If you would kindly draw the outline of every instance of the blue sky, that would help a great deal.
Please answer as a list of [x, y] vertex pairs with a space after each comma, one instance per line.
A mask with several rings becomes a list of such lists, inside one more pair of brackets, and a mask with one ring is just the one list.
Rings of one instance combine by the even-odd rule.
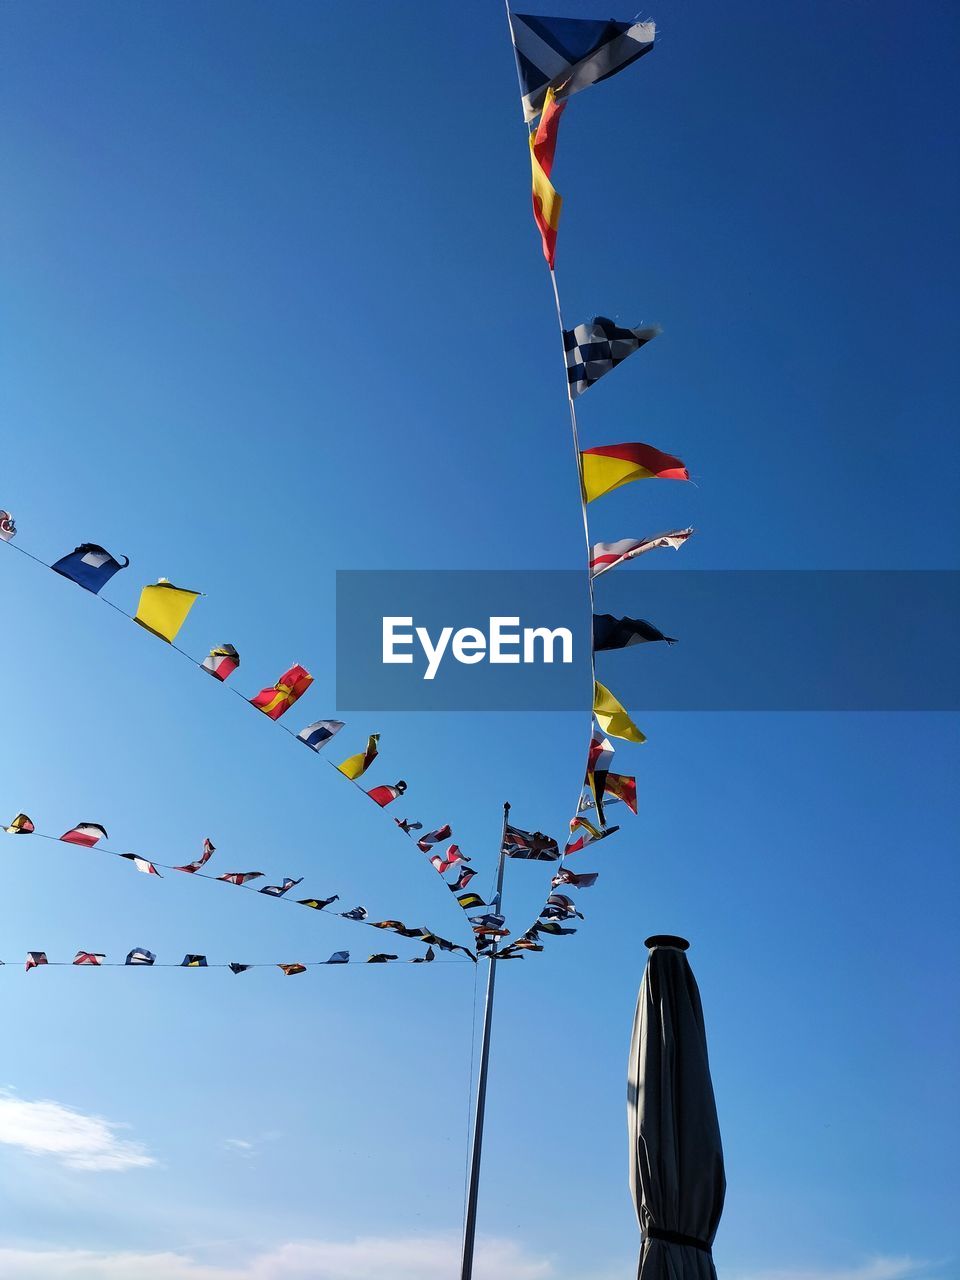
[[[0, 505], [15, 511], [21, 544], [49, 560], [90, 539], [133, 559], [107, 593], [129, 609], [141, 584], [162, 575], [205, 592], [182, 635], [192, 652], [229, 639], [242, 650], [242, 688], [257, 689], [300, 660], [317, 676], [297, 722], [334, 715], [334, 581], [337, 568], [571, 568], [583, 542], [550, 291], [530, 215], [526, 145], [502, 9], [490, 4], [41, 3], [5, 5], [4, 461]], [[704, 1001], [730, 1184], [715, 1254], [721, 1274], [740, 1280], [938, 1280], [956, 1268], [955, 1096], [956, 718], [937, 714], [656, 714], [637, 712], [650, 741], [616, 757], [639, 780], [641, 815], [582, 867], [601, 871], [578, 935], [501, 973], [481, 1215], [483, 1280], [607, 1280], [632, 1273], [638, 1238], [625, 1176], [624, 1061], [648, 932], [685, 933]], [[888, 3], [709, 6], [698, 1], [657, 10], [658, 49], [622, 76], [576, 98], [563, 118], [554, 182], [566, 198], [557, 267], [568, 320], [660, 321], [665, 334], [589, 396], [580, 418], [585, 445], [642, 439], [685, 458], [697, 485], [632, 485], [591, 509], [593, 535], [606, 540], [696, 524], [680, 556], [629, 569], [643, 615], [643, 573], [671, 568], [956, 568], [956, 173], [949, 120], [956, 10], [933, 0], [908, 15]], [[448, 1277], [459, 1231], [478, 972], [462, 964], [247, 973], [52, 969], [27, 975], [13, 965], [1, 974], [7, 1030], [0, 1074], [0, 1260], [5, 1276], [62, 1280], [353, 1280], [370, 1275]], [[211, 836], [221, 870], [255, 867], [452, 934], [458, 911], [415, 851], [326, 767], [130, 624], [20, 556], [5, 553], [3, 818], [23, 808], [55, 835], [81, 819], [105, 823], [114, 847], [184, 862]], [[93, 852], [10, 839], [0, 865], [0, 959], [149, 947], [163, 958], [322, 959], [335, 947], [375, 950], [380, 935], [181, 876], [155, 882]], [[521, 824], [562, 831], [582, 768], [585, 714], [350, 715], [344, 754], [379, 729], [383, 751], [370, 781], [411, 783], [403, 810], [429, 824], [447, 821], [489, 881], [504, 798]], [[546, 868], [510, 866], [506, 905], [520, 919], [542, 899]], [[608, 7], [586, 0], [564, 12], [606, 16]]]

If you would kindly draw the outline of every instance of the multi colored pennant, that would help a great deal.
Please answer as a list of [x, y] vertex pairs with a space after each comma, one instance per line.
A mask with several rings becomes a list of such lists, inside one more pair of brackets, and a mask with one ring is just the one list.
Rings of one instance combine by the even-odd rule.
[[14, 518], [8, 511], [0, 510], [0, 540], [7, 542], [11, 541], [16, 535], [16, 526]]
[[664, 547], [679, 549], [694, 532], [693, 528], [688, 528], [641, 539], [625, 539], [610, 543], [596, 543], [590, 549], [589, 562], [590, 575], [594, 578], [651, 550]]
[[414, 821], [403, 819], [395, 818], [394, 821], [401, 831], [409, 835], [415, 831], [422, 830], [423, 824], [419, 821]]
[[6, 834], [17, 835], [28, 835], [34, 833], [35, 827], [33, 821], [25, 813], [18, 813], [13, 819], [10, 825], [5, 828]]
[[369, 956], [366, 963], [384, 963], [397, 960], [398, 956], [394, 954], [380, 953], [374, 953]]
[[588, 755], [586, 782], [590, 788], [601, 827], [604, 823], [603, 798], [606, 776], [614, 754], [614, 747], [598, 728], [594, 728]]
[[531, 833], [506, 823], [504, 830], [502, 850], [505, 856], [517, 859], [543, 861], [554, 861], [560, 857], [559, 847], [556, 840], [538, 831]]
[[142, 590], [134, 621], [159, 638], [169, 643], [173, 642], [200, 593], [192, 590], [177, 587], [164, 577], [155, 584], [145, 586]]
[[262, 690], [250, 700], [252, 705], [273, 720], [278, 720], [306, 691], [313, 682], [313, 676], [300, 664], [295, 664], [278, 679], [275, 685]]
[[369, 767], [377, 757], [378, 751], [379, 734], [370, 734], [364, 751], [349, 757], [338, 766], [339, 771], [352, 780], [358, 779]]
[[529, 142], [532, 172], [532, 199], [534, 218], [541, 235], [543, 253], [551, 272], [555, 265], [558, 226], [562, 207], [562, 198], [557, 192], [550, 181], [556, 148], [559, 120], [564, 106], [555, 102], [552, 90], [547, 90], [541, 119], [535, 132], [531, 133]]
[[604, 788], [605, 793], [611, 795], [625, 804], [634, 815], [638, 813], [636, 778], [632, 776], [608, 772], [605, 779]]
[[647, 478], [689, 480], [688, 472], [682, 461], [651, 446], [640, 443], [626, 443], [595, 447], [581, 452], [585, 501], [591, 502], [630, 482]]
[[124, 963], [128, 966], [153, 966], [156, 961], [156, 954], [144, 948], [134, 948], [128, 953]]
[[95, 846], [102, 839], [107, 839], [108, 835], [104, 827], [95, 823], [81, 823], [62, 835], [59, 839], [64, 842], [70, 843], [90, 848]]
[[564, 857], [580, 851], [587, 846], [612, 835], [619, 831], [619, 826], [610, 826], [600, 830], [580, 814], [570, 822], [571, 834], [579, 830], [582, 834], [575, 839], [571, 838], [564, 847]]
[[298, 739], [312, 750], [318, 752], [344, 727], [344, 723], [336, 720], [322, 720], [309, 724], [296, 735]]
[[262, 877], [264, 873], [257, 871], [246, 872], [228, 873], [216, 877], [217, 880], [236, 885], [244, 885], [251, 881]]
[[124, 853], [119, 856], [125, 859], [132, 861], [137, 870], [145, 874], [162, 878], [161, 874], [152, 861], [131, 853]]
[[225, 681], [240, 667], [240, 656], [236, 648], [231, 644], [224, 644], [211, 649], [208, 655], [201, 664], [202, 669], [221, 682]]
[[564, 98], [611, 77], [651, 50], [655, 39], [655, 24], [651, 22], [624, 22], [508, 13], [520, 80], [524, 119], [529, 123], [536, 119], [549, 89]]
[[85, 543], [50, 566], [53, 571], [70, 580], [91, 593], [97, 594], [117, 572], [129, 565], [129, 559], [124, 556], [121, 563], [102, 547], [96, 544]]
[[189, 967], [193, 968], [208, 967], [206, 955], [188, 953], [185, 955], [180, 967]]
[[621, 327], [605, 317], [597, 316], [590, 322], [563, 332], [569, 390], [575, 399], [601, 378], [661, 332], [659, 326]]
[[265, 895], [281, 898], [291, 889], [302, 883], [302, 877], [297, 879], [285, 877], [280, 885], [271, 885], [259, 889], [258, 892]]
[[358, 906], [348, 911], [339, 913], [343, 918], [358, 921], [366, 920], [368, 914], [366, 909], [362, 906]]
[[78, 950], [72, 962], [73, 965], [86, 965], [101, 966], [105, 959], [105, 954], [101, 953], [91, 953], [87, 951]]
[[203, 842], [202, 853], [200, 858], [190, 863], [173, 868], [176, 870], [190, 874], [198, 872], [209, 860], [212, 855], [215, 851], [215, 847], [209, 839], [205, 838]]
[[[446, 871], [462, 862], [467, 862], [471, 860], [464, 855], [456, 844], [451, 844], [445, 853], [441, 855], [435, 855], [430, 858], [430, 863], [439, 874], [444, 875]], [[446, 832], [449, 836], [449, 827]]]
[[287, 976], [294, 976], [306, 972], [306, 966], [301, 963], [283, 963], [276, 966]]
[[29, 971], [33, 968], [48, 964], [48, 959], [45, 951], [28, 951], [25, 964], [25, 971]]
[[606, 734], [636, 743], [646, 742], [645, 736], [634, 723], [625, 709], [608, 689], [596, 680], [594, 686], [594, 714], [597, 722]]
[[325, 899], [310, 898], [301, 900], [297, 900], [299, 905], [303, 905], [315, 910], [324, 910], [333, 903], [339, 900], [339, 895], [335, 894]]
[[400, 780], [394, 785], [382, 785], [365, 792], [381, 808], [385, 807], [404, 794], [407, 788], [406, 781]]
[[677, 643], [676, 639], [668, 636], [647, 621], [628, 617], [617, 618], [608, 614], [598, 614], [593, 617], [593, 648], [595, 652], [608, 651], [629, 647], [642, 643], [662, 641], [670, 645]]
[[230, 962], [228, 966], [232, 973], [239, 974], [248, 970], [252, 967], [250, 964], [246, 964], [235, 962]]
[[599, 873], [576, 873], [561, 865], [551, 882], [553, 887], [567, 886], [579, 889], [593, 887], [597, 881]]
[[[487, 905], [481, 896], [471, 891], [457, 894], [457, 900], [460, 906], [464, 910], [470, 910], [476, 907]], [[452, 890], [455, 887], [451, 886]]]
[[551, 893], [541, 913], [541, 919], [561, 919], [574, 918], [584, 919], [583, 913], [577, 910], [573, 901], [568, 895], [560, 893]]
[[445, 824], [440, 827], [422, 836], [417, 842], [417, 846], [421, 852], [426, 853], [437, 843], [451, 837], [452, 831], [449, 824]]

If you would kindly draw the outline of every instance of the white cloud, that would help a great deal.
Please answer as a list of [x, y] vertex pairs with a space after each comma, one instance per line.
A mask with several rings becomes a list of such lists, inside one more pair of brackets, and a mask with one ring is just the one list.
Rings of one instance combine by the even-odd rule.
[[[412, 1238], [367, 1237], [345, 1242], [311, 1241], [284, 1244], [232, 1265], [206, 1263], [184, 1253], [103, 1252], [80, 1250], [0, 1248], [0, 1274], [6, 1280], [128, 1280], [133, 1275], [139, 1280], [368, 1280], [372, 1276], [388, 1276], [392, 1280], [446, 1280], [458, 1270], [459, 1242], [455, 1237]], [[556, 1274], [548, 1261], [533, 1257], [517, 1245], [507, 1240], [488, 1239], [478, 1242], [475, 1280], [555, 1280]]]
[[255, 1149], [254, 1143], [245, 1139], [235, 1138], [227, 1138], [223, 1144], [226, 1148], [243, 1156], [251, 1156]]
[[730, 1280], [937, 1280], [941, 1268], [925, 1261], [904, 1257], [877, 1256], [859, 1265], [839, 1267], [811, 1268], [775, 1268], [739, 1273]]
[[0, 1143], [20, 1149], [32, 1155], [52, 1157], [68, 1168], [87, 1171], [121, 1171], [157, 1163], [140, 1144], [117, 1137], [116, 1130], [122, 1126], [95, 1115], [87, 1115], [52, 1101], [26, 1101], [10, 1091], [1, 1091], [0, 1096]]

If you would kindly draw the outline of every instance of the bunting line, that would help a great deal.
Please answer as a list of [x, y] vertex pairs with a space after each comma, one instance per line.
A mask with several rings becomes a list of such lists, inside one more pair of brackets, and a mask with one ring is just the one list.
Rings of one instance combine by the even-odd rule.
[[[285, 878], [280, 887], [272, 886], [260, 887], [246, 881], [262, 877], [264, 873], [236, 872], [219, 876], [200, 870], [198, 865], [182, 866], [167, 864], [131, 853], [112, 849], [96, 841], [92, 844], [33, 830], [26, 832], [21, 829], [15, 834], [26, 834], [56, 844], [65, 843], [134, 863], [138, 870], [161, 879], [158, 869], [166, 871], [178, 871], [196, 878], [233, 886], [290, 905], [301, 905], [320, 914], [398, 933], [400, 926], [412, 939], [415, 933], [418, 939], [439, 946], [442, 950], [461, 951], [472, 961], [476, 958], [468, 948], [440, 936], [426, 926], [410, 929], [399, 921], [388, 918], [384, 920], [370, 920], [366, 907], [359, 906], [347, 911], [330, 910], [332, 902], [340, 900], [338, 894], [325, 898], [287, 898], [285, 893], [303, 881]], [[272, 888], [282, 888], [281, 892], [267, 892]], [[212, 853], [215, 848], [206, 841]], [[79, 824], [83, 827], [97, 824]], [[202, 864], [210, 857], [208, 853]]]

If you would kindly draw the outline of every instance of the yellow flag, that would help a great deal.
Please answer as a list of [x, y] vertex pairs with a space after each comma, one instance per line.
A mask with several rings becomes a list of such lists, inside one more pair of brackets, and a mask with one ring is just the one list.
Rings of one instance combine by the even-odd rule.
[[339, 771], [352, 780], [359, 778], [367, 769], [377, 756], [378, 748], [379, 734], [371, 734], [368, 739], [367, 745], [364, 751], [347, 758], [338, 767]]
[[162, 577], [157, 583], [143, 587], [134, 621], [166, 642], [172, 642], [182, 626], [189, 612], [200, 593], [177, 587]]
[[606, 687], [595, 680], [594, 689], [594, 714], [602, 730], [607, 734], [633, 742], [642, 743], [646, 741], [645, 736], [634, 723], [625, 709]]

